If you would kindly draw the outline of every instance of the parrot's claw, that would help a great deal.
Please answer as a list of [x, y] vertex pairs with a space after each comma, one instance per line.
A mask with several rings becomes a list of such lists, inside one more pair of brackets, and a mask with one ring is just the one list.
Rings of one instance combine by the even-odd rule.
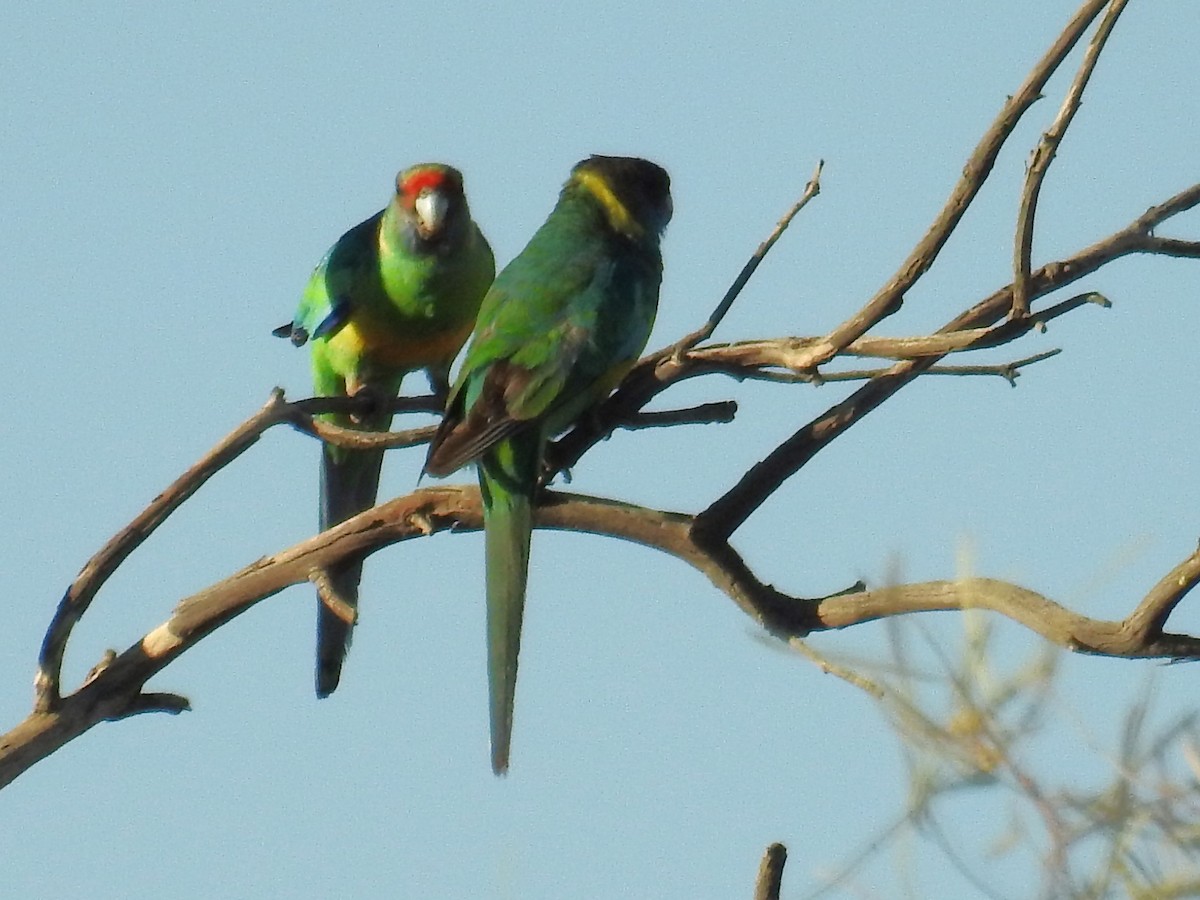
[[355, 424], [362, 424], [372, 417], [378, 416], [386, 399], [385, 395], [373, 385], [348, 379], [346, 383], [347, 394], [363, 403], [365, 408], [356, 413], [351, 414], [350, 419]]

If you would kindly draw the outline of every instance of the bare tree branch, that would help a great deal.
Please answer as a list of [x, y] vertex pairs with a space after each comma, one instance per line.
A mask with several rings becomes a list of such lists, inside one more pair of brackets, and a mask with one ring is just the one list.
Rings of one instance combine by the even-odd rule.
[[[786, 480], [796, 473], [820, 450], [940, 359], [935, 355], [900, 362], [794, 433], [752, 468], [728, 491], [698, 517], [697, 527], [712, 541], [723, 542]], [[1200, 203], [1200, 182], [1146, 212], [1126, 228], [1084, 249], [1070, 259], [1042, 266], [1030, 276], [1031, 295], [1037, 297], [1078, 280], [1116, 258], [1133, 253], [1156, 253], [1161, 246], [1151, 233], [1162, 221]], [[989, 326], [1005, 314], [1011, 306], [1013, 285], [1009, 284], [953, 319], [936, 333], [943, 334]]]
[[685, 352], [711, 336], [762, 261], [782, 235], [796, 215], [820, 192], [820, 177], [824, 164], [824, 160], [819, 160], [801, 196], [778, 222], [772, 231], [751, 256], [705, 324], [699, 329], [687, 335], [671, 347], [669, 351], [672, 357], [677, 359]]
[[96, 593], [121, 563], [175, 510], [218, 471], [255, 443], [261, 433], [285, 415], [281, 391], [276, 390], [263, 408], [227, 437], [203, 458], [183, 474], [127, 526], [106, 543], [86, 564], [62, 598], [45, 637], [40, 655], [38, 672], [35, 677], [35, 711], [48, 712], [56, 708], [60, 700], [61, 667], [67, 641], [74, 626], [86, 611]]
[[[288, 423], [303, 432], [342, 446], [407, 446], [430, 439], [433, 427], [379, 436], [340, 428], [313, 418], [320, 413], [369, 411], [376, 401], [363, 398], [318, 398], [286, 403], [281, 389], [275, 388], [265, 406], [239, 426], [160, 494], [150, 505], [91, 558], [62, 597], [43, 642], [35, 682], [35, 710], [45, 713], [55, 709], [60, 701], [61, 668], [66, 645], [73, 628], [87, 610], [94, 597], [116, 568], [174, 512], [216, 473], [256, 443], [261, 434], [277, 424]], [[437, 411], [441, 408], [433, 397], [398, 398], [388, 403], [398, 412]]]
[[640, 413], [621, 425], [624, 430], [635, 430], [678, 425], [728, 423], [733, 421], [738, 406], [735, 401], [716, 401], [681, 409]]
[[906, 292], [928, 271], [990, 174], [1001, 149], [1023, 115], [1041, 96], [1042, 89], [1093, 20], [1107, 4], [1109, 0], [1088, 0], [1081, 8], [1017, 90], [1007, 101], [974, 150], [948, 200], [930, 228], [895, 274], [860, 311], [837, 327], [811, 349], [803, 367], [814, 368], [833, 358], [843, 348], [900, 308]]
[[[1200, 204], [1200, 183], [1196, 183], [1149, 210], [1120, 231], [1102, 239], [1070, 257], [1041, 266], [1031, 274], [1031, 299], [1036, 299], [1074, 283], [1119, 258], [1138, 253], [1184, 258], [1200, 258], [1200, 242], [1155, 237], [1154, 230], [1168, 219]], [[573, 467], [589, 448], [611, 433], [670, 385], [704, 373], [696, 370], [692, 357], [708, 348], [697, 348], [678, 360], [672, 359], [673, 345], [645, 356], [616, 390], [593, 415], [582, 420], [551, 449], [550, 467], [557, 470]], [[937, 331], [935, 338], [949, 337], [952, 344], [960, 343], [957, 332], [989, 328], [1011, 309], [1013, 285], [1009, 284], [992, 293]], [[894, 387], [889, 396], [936, 362], [940, 354], [931, 347], [921, 366], [910, 369], [893, 368], [886, 373]], [[805, 367], [818, 341], [788, 355], [788, 367]], [[1071, 303], [1087, 299], [1107, 306], [1107, 301], [1097, 294], [1086, 293], [1065, 302]], [[903, 360], [907, 356], [900, 351], [895, 355]], [[893, 379], [904, 374], [902, 383]], [[1000, 328], [992, 334], [1005, 334]]]
[[[993, 327], [969, 328], [951, 332], [909, 337], [861, 337], [842, 350], [841, 356], [897, 360], [944, 356], [953, 353], [996, 347], [1010, 342], [1033, 330], [1041, 330], [1050, 321], [1089, 303], [1106, 308], [1112, 305], [1104, 296], [1093, 292], [1085, 292], [1041, 311], [1026, 322], [1004, 322]], [[691, 351], [687, 359], [698, 367], [711, 363], [725, 367], [784, 369], [797, 374], [809, 374], [815, 381], [829, 380], [827, 372], [816, 375], [801, 365], [808, 349], [821, 339], [814, 337], [792, 337], [766, 340], [750, 340], [727, 344], [713, 344]]]
[[[535, 511], [535, 527], [602, 535], [634, 542], [670, 554], [697, 569], [759, 624], [784, 640], [912, 612], [984, 608], [1003, 614], [1060, 645], [1076, 651], [1128, 658], [1200, 658], [1200, 638], [1163, 632], [1168, 615], [1200, 579], [1200, 548], [1167, 575], [1124, 622], [1097, 621], [1070, 611], [1035, 592], [1004, 582], [983, 578], [891, 586], [875, 591], [856, 588], [825, 597], [807, 598], [788, 595], [761, 581], [728, 544], [707, 547], [696, 540], [693, 516], [576, 494], [546, 492]], [[169, 619], [97, 670], [82, 687], [49, 710], [39, 709], [0, 740], [0, 788], [30, 766], [98, 723], [150, 711], [180, 712], [188, 702], [177, 695], [142, 692], [148, 680], [209, 634], [264, 599], [347, 557], [368, 555], [390, 544], [442, 531], [474, 531], [483, 528], [482, 509], [477, 487], [425, 488], [383, 504], [280, 553], [259, 560], [226, 579], [181, 601]]]
[[754, 900], [780, 900], [780, 895], [783, 871], [786, 862], [787, 854], [786, 847], [780, 843], [773, 843], [767, 847], [759, 868], [754, 895]]
[[1029, 285], [1034, 218], [1041, 188], [1045, 177], [1061, 143], [1081, 103], [1083, 94], [1105, 44], [1128, 0], [1113, 0], [1090, 42], [1076, 76], [1050, 129], [1044, 134], [1033, 154], [1025, 179], [1015, 232], [1014, 257], [1014, 286], [1011, 318], [1018, 319], [1029, 314]]

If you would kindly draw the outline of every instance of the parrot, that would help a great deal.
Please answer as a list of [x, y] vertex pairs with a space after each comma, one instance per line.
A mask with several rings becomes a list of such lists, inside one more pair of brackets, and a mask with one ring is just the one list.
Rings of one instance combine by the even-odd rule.
[[[443, 403], [449, 387], [450, 366], [472, 330], [481, 302], [496, 273], [491, 247], [470, 214], [460, 171], [448, 165], [424, 162], [397, 174], [394, 193], [387, 207], [343, 234], [313, 271], [293, 320], [272, 332], [299, 347], [309, 341], [315, 394], [322, 396], [362, 396], [382, 405], [397, 396], [405, 374], [423, 368], [435, 393]], [[332, 565], [318, 583], [318, 614], [315, 689], [320, 699], [336, 690], [356, 619], [362, 558]], [[325, 443], [321, 453], [319, 526], [323, 531], [375, 505], [384, 451], [341, 448]], [[383, 408], [357, 416], [328, 414], [322, 418], [340, 426], [371, 431], [387, 431], [393, 414]], [[334, 596], [323, 596], [322, 587]]]
[[427, 456], [423, 472], [442, 477], [469, 463], [476, 462], [484, 512], [489, 701], [492, 770], [499, 776], [508, 771], [519, 648], [529, 561], [533, 509], [547, 442], [608, 395], [630, 370], [647, 344], [656, 314], [663, 267], [659, 241], [673, 213], [668, 172], [645, 159], [593, 155], [574, 166], [551, 213], [522, 251], [498, 275], [483, 301], [468, 350]]

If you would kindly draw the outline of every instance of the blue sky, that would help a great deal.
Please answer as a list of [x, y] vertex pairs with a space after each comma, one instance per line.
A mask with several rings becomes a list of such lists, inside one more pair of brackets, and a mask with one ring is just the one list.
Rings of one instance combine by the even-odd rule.
[[[395, 171], [415, 161], [441, 158], [462, 168], [473, 212], [506, 263], [546, 215], [571, 164], [591, 152], [649, 156], [671, 171], [676, 214], [665, 241], [666, 269], [655, 346], [696, 327], [823, 157], [823, 190], [755, 276], [717, 336], [726, 339], [821, 333], [851, 313], [891, 274], [941, 205], [979, 134], [1074, 11], [1075, 0], [964, 5], [926, 0], [890, 10], [873, 3], [642, 4], [355, 4], [251, 9], [249, 4], [37, 4], [9, 10], [0, 69], [0, 251], [6, 263], [9, 403], [0, 455], [5, 626], [0, 633], [0, 728], [26, 715], [36, 651], [55, 601], [89, 554], [280, 384], [295, 398], [308, 393], [306, 357], [269, 333], [290, 316], [310, 270], [332, 240], [385, 203]], [[152, 684], [190, 696], [195, 712], [102, 725], [22, 776], [0, 801], [0, 876], [16, 896], [171, 897], [722, 897], [747, 895], [762, 848], [777, 839], [793, 848], [786, 884], [796, 896], [902, 805], [905, 787], [896, 743], [868, 698], [796, 656], [763, 646], [752, 624], [698, 574], [640, 548], [580, 535], [535, 534], [511, 776], [495, 780], [487, 764], [481, 540], [444, 535], [383, 551], [367, 563], [361, 624], [339, 693], [319, 704], [311, 693], [313, 598], [304, 585], [272, 598], [191, 650]], [[953, 577], [959, 545], [969, 539], [978, 573], [1014, 580], [1094, 615], [1117, 618], [1195, 544], [1200, 493], [1196, 464], [1200, 268], [1182, 260], [1126, 259], [1082, 283], [1112, 298], [1113, 310], [1082, 309], [991, 361], [1062, 346], [1067, 352], [1026, 372], [1015, 391], [999, 380], [925, 379], [870, 416], [783, 488], [735, 538], [765, 580], [799, 594], [821, 594], [854, 582]], [[1046, 184], [1035, 240], [1035, 263], [1071, 253], [1197, 180], [1200, 98], [1194, 88], [1200, 19], [1191, 0], [1129, 5]], [[278, 430], [207, 486], [114, 576], [74, 636], [66, 676], [77, 682], [107, 646], [122, 649], [161, 621], [177, 599], [314, 532], [317, 450], [311, 440]], [[576, 470], [573, 488], [677, 510], [698, 510], [800, 423], [840, 399], [845, 388], [740, 384], [713, 377], [669, 392], [662, 405], [735, 397], [742, 407], [735, 425], [616, 435]], [[929, 330], [1007, 280], [1023, 163], [1068, 83], [1065, 71], [1001, 157], [995, 179], [885, 335]], [[1127, 697], [1156, 669], [1164, 713], [1190, 708], [1192, 668], [1077, 658], [1067, 662], [1050, 765], [1103, 777], [1103, 746]], [[970, 894], [929, 846], [913, 848], [929, 895]], [[878, 653], [884, 631], [870, 625], [813, 640], [828, 653]], [[421, 451], [390, 454], [383, 489], [397, 495], [415, 485]], [[996, 802], [955, 806], [962, 833], [987, 826]], [[1002, 627], [1001, 643], [1019, 662], [1039, 645], [1017, 626]], [[874, 897], [896, 896], [892, 870], [881, 865], [860, 884]], [[961, 624], [947, 614], [925, 620], [953, 647]], [[1028, 872], [1000, 861], [992, 883], [1020, 887]], [[1200, 236], [1195, 212], [1163, 232]], [[1200, 632], [1194, 603], [1173, 624]]]

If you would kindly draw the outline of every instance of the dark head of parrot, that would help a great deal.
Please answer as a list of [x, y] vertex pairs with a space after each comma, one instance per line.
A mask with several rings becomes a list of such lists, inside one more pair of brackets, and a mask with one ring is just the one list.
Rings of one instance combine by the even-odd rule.
[[443, 164], [429, 163], [412, 166], [397, 175], [394, 203], [403, 220], [408, 224], [414, 248], [427, 252], [441, 246], [448, 246], [464, 235], [470, 224], [470, 215], [464, 192], [462, 175], [457, 169]]
[[670, 194], [670, 179], [668, 173], [656, 164], [641, 158], [593, 155], [575, 165], [564, 191], [580, 186], [592, 194], [603, 208], [612, 229], [633, 240], [649, 239], [657, 241], [671, 219], [673, 209]]

